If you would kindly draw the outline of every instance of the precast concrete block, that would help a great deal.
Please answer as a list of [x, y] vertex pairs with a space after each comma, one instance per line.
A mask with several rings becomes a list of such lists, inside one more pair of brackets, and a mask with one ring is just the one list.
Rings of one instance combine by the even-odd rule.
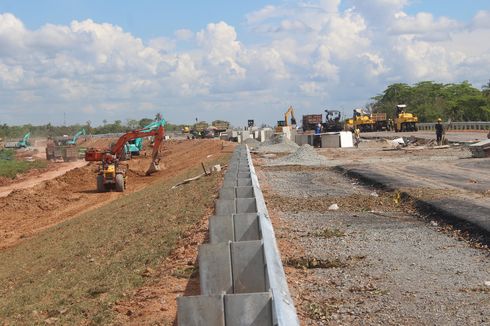
[[234, 233], [234, 237], [235, 241], [248, 241], [261, 240], [260, 232], [259, 227], [258, 215], [255, 213], [244, 213], [240, 214], [234, 214], [233, 217]]
[[224, 178], [222, 187], [236, 187], [238, 184], [238, 179], [235, 179], [231, 178], [229, 179], [225, 179]]
[[234, 229], [233, 214], [227, 215], [215, 215], [210, 217], [209, 222], [209, 227], [210, 243], [214, 244], [215, 243], [227, 242], [231, 241], [235, 241], [234, 235], [235, 233]]
[[236, 180], [235, 181], [238, 179], [238, 173], [226, 173], [223, 180], [224, 181]]
[[236, 200], [218, 199], [215, 203], [215, 214], [218, 215], [228, 215], [236, 213]]
[[179, 326], [206, 326], [210, 325], [223, 326], [225, 325], [224, 297], [221, 293], [220, 295], [212, 295], [188, 296], [184, 297], [182, 296], [177, 298], [178, 310], [177, 317]]
[[232, 267], [233, 285], [234, 293], [245, 293], [262, 292], [266, 291], [265, 284], [265, 266], [262, 241], [243, 241], [241, 242], [234, 242], [230, 243], [232, 262]]
[[321, 147], [324, 148], [339, 148], [340, 146], [340, 137], [339, 133], [327, 133], [321, 135]]
[[233, 293], [232, 272], [231, 265], [230, 246], [228, 242], [221, 242], [223, 243], [206, 244], [199, 246], [199, 255], [198, 253], [200, 283], [201, 293], [205, 295], [209, 295], [225, 293]]
[[227, 326], [273, 326], [272, 307], [272, 295], [268, 292], [262, 292], [264, 293], [234, 294], [226, 295], [224, 299], [225, 305], [225, 321]]
[[250, 173], [238, 172], [237, 176], [239, 177], [237, 178], [250, 178], [251, 176], [251, 174]]
[[252, 182], [251, 178], [237, 178], [237, 186], [241, 187], [242, 186], [252, 186]]
[[237, 198], [236, 201], [236, 213], [256, 213], [257, 211], [257, 203], [255, 198]]
[[236, 198], [250, 198], [254, 197], [254, 188], [251, 186], [244, 186], [242, 187], [236, 187], [235, 190], [236, 194]]
[[232, 187], [226, 186], [228, 187], [223, 186], [219, 191], [219, 198], [222, 199], [231, 200], [236, 198], [236, 187]]

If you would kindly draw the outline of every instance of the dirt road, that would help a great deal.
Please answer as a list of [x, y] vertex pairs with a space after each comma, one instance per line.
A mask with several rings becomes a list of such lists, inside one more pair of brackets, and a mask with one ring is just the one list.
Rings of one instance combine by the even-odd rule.
[[78, 168], [85, 166], [89, 162], [81, 161], [75, 162], [69, 162], [54, 164], [51, 165], [51, 169], [47, 170], [46, 172], [42, 172], [36, 175], [31, 177], [25, 178], [21, 181], [5, 186], [0, 187], [0, 197], [4, 197], [8, 195], [13, 191], [23, 189], [30, 188], [42, 182], [53, 179], [64, 174], [69, 171]]
[[151, 176], [144, 176], [151, 159], [143, 156], [129, 161], [128, 186], [126, 193], [97, 193], [95, 189], [95, 164], [77, 167], [56, 178], [41, 182], [31, 188], [14, 190], [8, 195], [0, 198], [0, 249], [17, 244], [17, 243], [34, 235], [41, 230], [71, 218], [85, 211], [93, 209], [126, 194], [137, 191], [157, 181], [174, 175], [179, 172], [204, 162], [205, 163], [222, 150], [222, 142], [213, 140], [195, 140], [191, 141], [166, 141], [164, 145], [163, 158], [162, 162], [165, 168]]

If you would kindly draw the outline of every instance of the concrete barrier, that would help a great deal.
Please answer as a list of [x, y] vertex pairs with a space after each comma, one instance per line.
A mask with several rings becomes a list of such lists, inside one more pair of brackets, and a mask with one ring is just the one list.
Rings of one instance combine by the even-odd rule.
[[[293, 326], [300, 325], [289, 292], [274, 233], [248, 148], [244, 146], [238, 146], [232, 156], [215, 207], [215, 215], [210, 218], [209, 224], [210, 243], [199, 246], [199, 270], [202, 296], [182, 297], [178, 298], [178, 325], [220, 325], [233, 326], [238, 325]], [[217, 305], [212, 309], [207, 309], [211, 303]]]

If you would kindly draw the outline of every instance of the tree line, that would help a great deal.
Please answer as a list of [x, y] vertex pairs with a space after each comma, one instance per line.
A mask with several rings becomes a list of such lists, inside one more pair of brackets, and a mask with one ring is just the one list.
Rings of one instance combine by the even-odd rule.
[[445, 121], [490, 121], [490, 81], [480, 89], [474, 87], [467, 81], [460, 83], [452, 83], [446, 84], [429, 81], [424, 81], [411, 85], [403, 83], [396, 83], [389, 86], [380, 94], [372, 98], [373, 102], [367, 105], [371, 112], [385, 112], [389, 117], [393, 117], [394, 109], [397, 104], [407, 104], [406, 111], [417, 115], [420, 122], [434, 122], [437, 118], [441, 118]]
[[[120, 120], [116, 120], [110, 124], [107, 120], [103, 120], [103, 124], [99, 126], [92, 126], [90, 120], [83, 124], [76, 124], [64, 126], [55, 126], [50, 123], [43, 125], [37, 125], [27, 124], [16, 126], [10, 126], [6, 124], [0, 124], [0, 138], [8, 139], [9, 138], [20, 138], [28, 132], [30, 132], [32, 137], [57, 137], [66, 135], [71, 137], [83, 128], [84, 128], [87, 134], [123, 133], [128, 131], [142, 128], [156, 120], [149, 118], [143, 118], [139, 120], [133, 119], [128, 120], [124, 123]], [[183, 130], [184, 125], [173, 124], [167, 122], [165, 129], [170, 132]]]

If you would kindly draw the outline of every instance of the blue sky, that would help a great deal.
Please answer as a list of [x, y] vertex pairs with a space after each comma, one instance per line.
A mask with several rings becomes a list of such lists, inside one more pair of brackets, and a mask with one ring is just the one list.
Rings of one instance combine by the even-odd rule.
[[199, 30], [211, 22], [225, 21], [239, 27], [245, 19], [245, 14], [259, 9], [265, 5], [278, 3], [282, 1], [259, 1], [255, 0], [239, 1], [214, 0], [202, 1], [183, 0], [175, 1], [142, 0], [134, 1], [108, 0], [49, 0], [37, 1], [1, 0], [0, 5], [0, 12], [11, 12], [19, 18], [30, 28], [35, 29], [47, 23], [60, 24], [68, 24], [73, 20], [80, 20], [91, 19], [97, 22], [109, 22], [120, 26], [134, 35], [145, 40], [163, 35], [172, 35], [175, 30], [185, 28], [193, 30]]
[[[235, 26], [239, 30], [243, 25], [246, 14], [258, 10], [264, 6], [295, 1], [265, 1], [249, 0], [245, 1], [209, 0], [205, 1], [187, 0], [172, 1], [142, 0], [134, 1], [102, 0], [0, 0], [0, 12], [9, 12], [14, 14], [23, 21], [28, 28], [35, 29], [47, 23], [68, 25], [72, 20], [80, 20], [91, 19], [97, 22], [109, 22], [119, 26], [136, 36], [146, 40], [163, 35], [172, 35], [175, 30], [185, 28], [198, 31], [210, 22], [224, 21]], [[460, 20], [467, 21], [471, 19], [478, 10], [490, 9], [490, 0], [472, 0], [468, 1], [452, 0], [411, 0], [406, 8], [407, 13], [414, 14], [422, 11], [429, 12], [436, 16], [448, 16]], [[340, 7], [347, 8], [346, 1]]]
[[455, 1], [387, 0], [223, 1], [183, 1], [50, 0], [38, 1], [0, 0], [0, 123], [60, 123], [65, 112], [69, 123], [91, 121], [96, 125], [105, 119], [110, 121], [140, 118], [162, 112], [168, 120], [178, 123], [192, 122], [196, 116], [203, 120], [226, 119], [237, 125], [245, 124], [248, 119], [273, 124], [291, 104], [299, 115], [320, 112], [326, 108], [341, 109], [348, 116], [353, 108], [366, 105], [372, 97], [394, 82], [414, 83], [425, 80], [448, 83], [467, 80], [478, 87], [490, 80], [490, 0]]

